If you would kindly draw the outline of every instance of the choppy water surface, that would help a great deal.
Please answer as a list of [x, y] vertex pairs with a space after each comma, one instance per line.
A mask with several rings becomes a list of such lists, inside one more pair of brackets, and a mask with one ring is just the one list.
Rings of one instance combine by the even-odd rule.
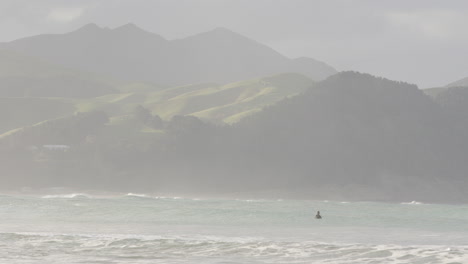
[[[272, 200], [245, 200], [172, 198], [134, 194], [107, 196], [93, 196], [85, 194], [63, 194], [38, 196], [0, 195], [0, 263], [257, 263], [468, 263], [468, 205], [435, 205], [412, 202], [404, 204], [330, 202], [324, 201]], [[317, 210], [321, 211], [323, 220], [313, 219]]]

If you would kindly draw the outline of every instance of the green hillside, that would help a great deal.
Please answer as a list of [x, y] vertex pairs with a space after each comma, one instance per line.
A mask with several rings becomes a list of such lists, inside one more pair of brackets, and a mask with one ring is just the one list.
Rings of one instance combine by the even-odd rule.
[[142, 87], [133, 89], [127, 89], [120, 93], [107, 95], [91, 99], [78, 100], [77, 105], [78, 111], [102, 110], [113, 116], [130, 115], [137, 105], [141, 105], [162, 118], [167, 120], [176, 115], [192, 115], [208, 121], [226, 123], [233, 123], [248, 115], [257, 111], [268, 105], [273, 104], [284, 98], [301, 93], [314, 84], [312, 80], [302, 75], [293, 73], [286, 73], [269, 77], [220, 85], [209, 83], [175, 87], [153, 92], [157, 88], [153, 89]]
[[314, 85], [314, 82], [302, 75], [289, 73], [291, 74], [283, 74], [257, 80], [236, 83], [222, 87], [221, 91], [217, 93], [218, 96], [230, 90], [234, 92], [238, 93], [236, 98], [227, 98], [227, 103], [222, 105], [218, 104], [210, 108], [193, 113], [193, 115], [203, 119], [220, 121], [231, 124], [236, 122], [245, 117], [259, 111], [266, 106], [271, 105], [285, 98], [297, 95]]
[[232, 124], [259, 111], [266, 106], [271, 105], [285, 98], [297, 95], [314, 85], [313, 81], [307, 77], [294, 73], [286, 73], [269, 77], [237, 82], [224, 85], [219, 85], [211, 83], [189, 85], [169, 88], [143, 83], [132, 83], [119, 86], [119, 92], [91, 98], [10, 97], [0, 97], [0, 117], [3, 121], [0, 125], [0, 134], [15, 135], [17, 129], [30, 126], [48, 120], [70, 116], [77, 112], [83, 112], [104, 111], [110, 119], [106, 127], [108, 134], [117, 137], [132, 137], [143, 138], [158, 136], [162, 131], [149, 127], [134, 119], [134, 112], [137, 106], [142, 106], [150, 111], [152, 115], [159, 115], [163, 120], [168, 120], [177, 115], [191, 115], [212, 123]]

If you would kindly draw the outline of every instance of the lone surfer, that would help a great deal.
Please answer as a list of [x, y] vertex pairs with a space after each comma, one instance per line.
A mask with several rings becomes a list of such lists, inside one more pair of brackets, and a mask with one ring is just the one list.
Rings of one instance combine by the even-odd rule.
[[322, 219], [321, 214], [320, 216], [320, 211], [317, 211], [317, 213], [315, 217], [317, 219]]

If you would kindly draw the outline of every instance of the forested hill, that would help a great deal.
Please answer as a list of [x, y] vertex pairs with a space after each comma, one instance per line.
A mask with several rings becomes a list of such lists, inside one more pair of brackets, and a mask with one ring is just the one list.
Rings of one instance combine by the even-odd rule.
[[[465, 136], [468, 131], [468, 123], [443, 106], [439, 105], [415, 86], [352, 72], [343, 72], [327, 79], [308, 91], [302, 96], [286, 100], [238, 124], [236, 135], [241, 135], [239, 143], [246, 153], [262, 150], [258, 155], [264, 160], [263, 164], [257, 160], [251, 165], [261, 167], [267, 164], [277, 164], [283, 171], [289, 185], [302, 186], [306, 189], [324, 185], [343, 193], [349, 192], [365, 196], [366, 191], [375, 192], [367, 195], [378, 197], [422, 198], [426, 199], [454, 195], [463, 196], [460, 191], [446, 190], [447, 186], [459, 181], [465, 181], [464, 172], [467, 168], [465, 160], [467, 149]], [[318, 192], [324, 189], [318, 188]]]
[[221, 28], [182, 39], [169, 41], [156, 34], [145, 31], [132, 24], [128, 24], [114, 29], [102, 28], [94, 24], [89, 24], [73, 32], [65, 34], [35, 36], [1, 44], [2, 47], [39, 57], [59, 64], [74, 68], [112, 76], [132, 81], [141, 81], [167, 85], [181, 85], [208, 82], [224, 83], [286, 72], [295, 72], [304, 74], [317, 81], [336, 73], [334, 69], [324, 63], [308, 58], [290, 59], [280, 54], [269, 47], [227, 29]]
[[[187, 194], [238, 195], [262, 195], [324, 199], [447, 202], [466, 202], [468, 186], [466, 177], [468, 150], [468, 126], [466, 120], [450, 108], [426, 95], [414, 85], [406, 84], [355, 72], [342, 72], [314, 86], [301, 95], [286, 99], [231, 126], [219, 127], [205, 123], [194, 117], [175, 116], [167, 121], [161, 120], [142, 108], [126, 119], [126, 126], [109, 125], [103, 113], [92, 113], [46, 123], [0, 139], [3, 168], [10, 175], [19, 176], [4, 185], [42, 187], [59, 184], [71, 187], [134, 191], [138, 190]], [[53, 138], [60, 139], [56, 144], [68, 144], [71, 149], [62, 153], [41, 149], [42, 144], [49, 144]], [[82, 123], [86, 124], [79, 132], [72, 129]], [[31, 149], [32, 145], [40, 147]]]

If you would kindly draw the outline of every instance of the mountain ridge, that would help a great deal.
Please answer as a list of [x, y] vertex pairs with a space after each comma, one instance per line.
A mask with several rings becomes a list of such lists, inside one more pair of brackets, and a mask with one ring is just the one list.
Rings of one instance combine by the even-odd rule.
[[463, 78], [448, 84], [445, 86], [444, 87], [446, 88], [460, 86], [468, 86], [468, 77], [464, 77], [466, 78]]
[[50, 34], [28, 37], [1, 44], [1, 46], [29, 55], [37, 56], [50, 61], [70, 67], [118, 77], [131, 81], [141, 81], [152, 82], [167, 85], [180, 85], [207, 82], [215, 82], [224, 83], [287, 72], [298, 72], [306, 75], [317, 81], [336, 73], [335, 69], [321, 62], [313, 63], [304, 66], [282, 55], [273, 49], [263, 44], [225, 28], [218, 28], [205, 32], [180, 39], [168, 40], [157, 34], [146, 31], [131, 23], [113, 29], [102, 28], [95, 24], [90, 23], [74, 31], [63, 34]]

